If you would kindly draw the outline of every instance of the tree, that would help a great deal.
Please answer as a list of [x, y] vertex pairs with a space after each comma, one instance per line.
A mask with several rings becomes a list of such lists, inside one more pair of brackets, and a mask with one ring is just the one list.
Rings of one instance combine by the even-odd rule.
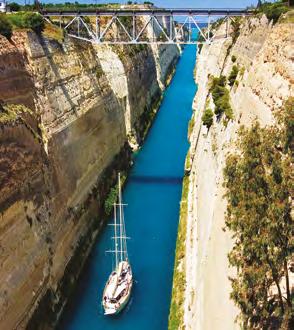
[[[294, 226], [291, 213], [293, 186], [292, 170], [293, 158], [293, 137], [294, 99], [290, 99], [285, 105], [284, 109], [277, 115], [279, 125], [263, 128], [256, 122], [250, 129], [242, 128], [239, 133], [238, 154], [232, 154], [227, 159], [224, 172], [225, 184], [227, 191], [226, 196], [228, 203], [227, 209], [226, 226], [233, 232], [235, 243], [233, 248], [229, 255], [229, 261], [237, 270], [237, 276], [231, 280], [233, 290], [231, 296], [241, 310], [244, 328], [264, 328], [268, 329], [273, 321], [287, 323], [293, 317], [291, 295], [289, 285], [288, 263], [294, 250]], [[286, 281], [286, 298], [283, 298], [280, 283], [283, 276]], [[277, 296], [271, 293], [274, 285], [277, 290]], [[289, 124], [289, 117], [293, 118]]]
[[4, 36], [5, 37], [10, 40], [12, 36], [12, 26], [10, 22], [8, 20], [5, 14], [0, 14], [0, 34]]
[[214, 115], [212, 110], [210, 109], [206, 109], [202, 117], [203, 126], [204, 124], [207, 128], [208, 129], [212, 126], [213, 122], [213, 117]]
[[12, 12], [16, 12], [20, 10], [21, 6], [17, 3], [15, 2], [11, 2], [9, 5], [9, 7]]
[[237, 65], [234, 65], [232, 68], [232, 69], [228, 78], [229, 84], [232, 87], [234, 84], [238, 75], [239, 71], [239, 69]]
[[289, 9], [289, 8], [285, 2], [281, 1], [278, 1], [273, 3], [269, 2], [266, 2], [262, 3], [260, 7], [258, 8], [258, 12], [263, 13], [266, 15], [269, 20], [273, 20], [274, 24], [275, 23], [279, 20], [280, 16], [290, 10]]
[[220, 77], [213, 77], [210, 88], [210, 91], [212, 95], [215, 106], [215, 113], [218, 118], [220, 118], [221, 117], [224, 112], [226, 116], [226, 123], [230, 120], [234, 119], [233, 118], [233, 112], [232, 108], [230, 104], [230, 98], [229, 91], [226, 87], [226, 77], [221, 75]]
[[234, 55], [232, 55], [231, 59], [233, 63], [235, 63], [237, 59], [238, 58]]

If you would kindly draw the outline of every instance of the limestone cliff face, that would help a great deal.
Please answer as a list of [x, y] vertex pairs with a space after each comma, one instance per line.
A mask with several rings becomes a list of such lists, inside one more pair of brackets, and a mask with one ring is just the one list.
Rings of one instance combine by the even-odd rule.
[[[67, 39], [61, 44], [53, 40], [37, 37], [33, 32], [19, 32], [14, 34], [12, 44], [0, 36], [0, 98], [5, 108], [0, 110], [0, 207], [1, 211], [0, 232], [0, 329], [10, 329], [51, 327], [65, 302], [79, 273], [95, 237], [104, 219], [104, 201], [116, 178], [117, 171], [127, 169], [130, 165], [132, 139], [140, 142], [149, 117], [161, 95], [161, 90], [158, 81], [163, 78], [158, 76], [158, 59], [153, 50], [147, 47], [134, 50], [127, 48], [120, 49], [104, 48]], [[180, 53], [174, 47], [165, 58], [165, 71], [170, 72]]]
[[[241, 33], [234, 44], [231, 39], [214, 41], [211, 45], [205, 45], [197, 59], [196, 78], [198, 85], [198, 91], [194, 103], [194, 127], [191, 135], [189, 188], [188, 217], [185, 264], [185, 270], [187, 285], [184, 312], [184, 323], [186, 329], [232, 329], [239, 328], [238, 324], [234, 323], [238, 311], [229, 297], [231, 290], [230, 282], [228, 278], [234, 271], [228, 267], [227, 254], [233, 245], [230, 233], [223, 231], [225, 222], [226, 203], [223, 198], [224, 192], [222, 185], [223, 181], [223, 171], [226, 154], [233, 148], [237, 130], [242, 125], [250, 125], [257, 118], [263, 126], [273, 122], [273, 111], [280, 108], [285, 100], [294, 93], [293, 38], [294, 25], [289, 23], [282, 23], [272, 26], [265, 17], [243, 21], [240, 29]], [[215, 109], [209, 90], [209, 76], [229, 75], [234, 64], [238, 65], [241, 69], [237, 77], [238, 83], [233, 86], [230, 91], [231, 104], [234, 111], [234, 120], [229, 122], [226, 128], [222, 121], [217, 122], [215, 118], [212, 126], [209, 131], [202, 124], [201, 118], [205, 108]], [[232, 62], [232, 54], [237, 58], [236, 63]], [[219, 35], [223, 33], [220, 26]]]

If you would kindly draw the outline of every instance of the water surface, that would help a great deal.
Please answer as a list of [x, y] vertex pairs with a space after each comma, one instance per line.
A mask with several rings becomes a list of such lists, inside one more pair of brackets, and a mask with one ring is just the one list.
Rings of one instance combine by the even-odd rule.
[[188, 148], [187, 133], [188, 123], [192, 113], [192, 103], [196, 90], [193, 75], [196, 53], [196, 46], [186, 46], [178, 63], [176, 73], [164, 96], [162, 104], [142, 149], [135, 157], [129, 179], [123, 193], [124, 202], [129, 205], [125, 208], [126, 232], [132, 238], [128, 242], [129, 259], [132, 266], [135, 281], [130, 302], [126, 308], [120, 315], [113, 317], [104, 317], [101, 305], [102, 291], [112, 269], [112, 257], [104, 252], [111, 247], [112, 226], [107, 226], [99, 236], [83, 272], [74, 296], [66, 308], [59, 329], [80, 330], [84, 329], [91, 330], [163, 330], [167, 329], [172, 284], [172, 280], [180, 201], [185, 158]]

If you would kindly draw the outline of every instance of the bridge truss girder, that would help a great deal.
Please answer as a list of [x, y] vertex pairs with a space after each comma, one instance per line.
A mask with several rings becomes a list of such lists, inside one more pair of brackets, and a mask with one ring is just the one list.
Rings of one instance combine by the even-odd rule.
[[[96, 14], [83, 16], [82, 14], [78, 13], [72, 16], [65, 26], [63, 22], [65, 15], [58, 16], [60, 27], [64, 28], [68, 35], [74, 38], [97, 44], [112, 44], [110, 45], [121, 44], [197, 44], [210, 43], [217, 38], [226, 38], [229, 36], [230, 22], [234, 17], [242, 15], [232, 15], [228, 14], [222, 17], [217, 17], [223, 19], [225, 24], [225, 32], [223, 36], [216, 37], [211, 34], [211, 30], [212, 18], [210, 14], [198, 16], [191, 14], [184, 14], [175, 16], [172, 14], [160, 15], [153, 13], [138, 16], [134, 13], [129, 15], [120, 16], [116, 12], [109, 16]], [[111, 33], [113, 27], [120, 29], [121, 33], [111, 37], [110, 40], [106, 38], [107, 33]], [[203, 37], [201, 43], [193, 37], [193, 29], [196, 29], [198, 33]], [[152, 35], [146, 38], [146, 34], [148, 27], [152, 27]], [[206, 25], [205, 29], [200, 26], [204, 19], [206, 21]], [[50, 18], [50, 16], [44, 15], [45, 18]], [[127, 27], [126, 18], [129, 22]], [[105, 25], [106, 17], [108, 20]], [[157, 30], [157, 34], [153, 31]], [[104, 24], [101, 23], [103, 20]]]

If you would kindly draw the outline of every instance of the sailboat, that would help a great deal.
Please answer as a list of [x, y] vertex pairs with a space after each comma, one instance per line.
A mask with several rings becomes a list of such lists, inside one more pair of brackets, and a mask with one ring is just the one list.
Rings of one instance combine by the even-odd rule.
[[120, 173], [118, 176], [118, 203], [114, 205], [114, 223], [112, 224], [114, 227], [114, 250], [108, 251], [109, 252], [114, 253], [115, 259], [115, 263], [113, 271], [111, 273], [104, 289], [102, 303], [104, 310], [104, 315], [111, 315], [118, 314], [127, 304], [129, 300], [133, 283], [133, 279], [131, 267], [128, 258], [127, 247], [126, 240], [127, 240], [125, 228], [123, 208], [125, 204], [122, 201], [121, 182]]

